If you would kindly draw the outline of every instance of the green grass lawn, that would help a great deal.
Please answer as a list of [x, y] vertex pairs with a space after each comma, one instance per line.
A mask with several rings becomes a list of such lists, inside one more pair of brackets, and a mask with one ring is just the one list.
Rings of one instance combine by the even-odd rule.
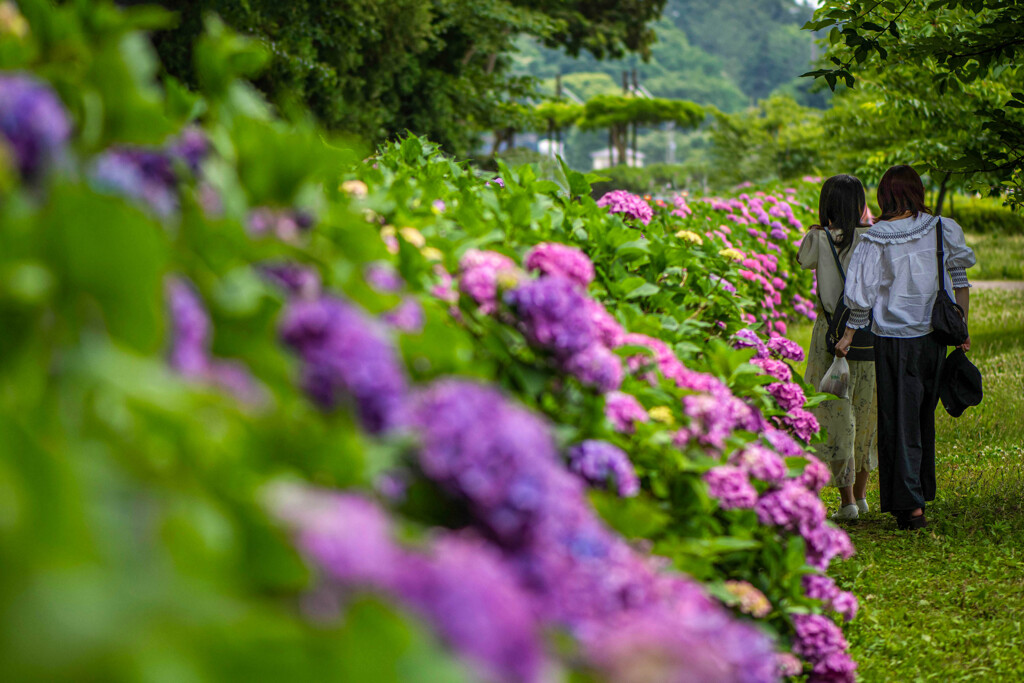
[[[1024, 291], [983, 290], [973, 292], [971, 304], [972, 358], [983, 374], [985, 400], [958, 419], [950, 418], [939, 405], [937, 420], [938, 496], [928, 508], [929, 527], [917, 533], [899, 532], [890, 516], [873, 511], [847, 527], [858, 551], [852, 559], [835, 563], [829, 572], [841, 586], [860, 597], [860, 615], [844, 628], [854, 657], [860, 663], [859, 678], [864, 681], [1024, 681], [1024, 503]], [[877, 478], [873, 474], [867, 498], [874, 511], [878, 508]], [[827, 488], [822, 496], [832, 512], [838, 508], [838, 492]], [[809, 340], [809, 328], [801, 327], [791, 336], [806, 344]]]
[[969, 278], [979, 280], [1024, 279], [1024, 235], [967, 233], [967, 244], [974, 250], [977, 258], [977, 265], [967, 271]]

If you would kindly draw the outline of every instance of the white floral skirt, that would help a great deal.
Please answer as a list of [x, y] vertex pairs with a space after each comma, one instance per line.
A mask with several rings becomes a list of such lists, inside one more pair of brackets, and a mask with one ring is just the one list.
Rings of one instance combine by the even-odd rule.
[[[812, 409], [822, 428], [827, 431], [827, 441], [816, 446], [816, 455], [830, 466], [832, 473], [832, 486], [841, 487], [852, 486], [857, 472], [871, 471], [877, 468], [877, 407], [874, 363], [869, 361], [850, 361], [850, 383], [849, 398], [825, 401]], [[819, 311], [812, 333], [811, 342], [804, 379], [816, 388], [835, 358], [826, 349], [827, 326], [824, 315]]]

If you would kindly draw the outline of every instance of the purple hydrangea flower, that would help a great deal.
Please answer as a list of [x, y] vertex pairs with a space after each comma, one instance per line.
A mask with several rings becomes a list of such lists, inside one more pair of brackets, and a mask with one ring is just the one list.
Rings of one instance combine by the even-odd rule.
[[757, 479], [774, 484], [781, 484], [786, 478], [786, 465], [778, 454], [757, 444], [752, 444], [730, 455], [729, 463], [743, 469], [751, 476]]
[[622, 382], [623, 376], [622, 364], [620, 358], [601, 344], [593, 343], [584, 350], [574, 354], [565, 361], [564, 370], [584, 384], [595, 388], [603, 393], [618, 389]]
[[792, 341], [783, 337], [772, 337], [767, 344], [769, 350], [780, 357], [798, 362], [804, 360], [804, 351], [799, 345]]
[[544, 660], [539, 624], [531, 598], [517, 583], [517, 578], [494, 549], [481, 541], [443, 535], [433, 545], [431, 557], [424, 563], [411, 562], [408, 570], [403, 572], [399, 593], [401, 599], [426, 617], [457, 653], [470, 659], [482, 679], [513, 682], [538, 680]]
[[288, 263], [267, 263], [259, 266], [259, 272], [271, 283], [283, 289], [291, 295], [300, 298], [310, 300], [317, 298], [321, 291], [321, 280], [318, 272], [314, 269]]
[[211, 327], [208, 316], [197, 295], [189, 284], [182, 279], [172, 278], [166, 282], [166, 290], [171, 326], [171, 345], [169, 360], [171, 367], [186, 377], [197, 378], [204, 376], [208, 368], [209, 361], [208, 354]]
[[428, 542], [425, 555], [405, 550], [394, 541], [392, 524], [380, 507], [358, 495], [321, 492], [290, 485], [280, 485], [271, 491], [270, 504], [276, 515], [295, 530], [297, 545], [325, 574], [330, 583], [345, 589], [371, 589], [395, 598], [423, 617], [458, 654], [467, 658], [483, 680], [536, 682], [545, 661], [533, 598], [519, 586], [517, 578], [496, 551], [484, 542], [442, 533]]
[[538, 279], [529, 281], [505, 293], [505, 301], [515, 312], [519, 320], [519, 325], [531, 344], [562, 357], [570, 356], [586, 349], [596, 341], [596, 331], [585, 303], [586, 299], [572, 280], [557, 276], [544, 276]]
[[632, 464], [624, 451], [608, 442], [597, 440], [587, 440], [570, 448], [568, 452], [569, 466], [570, 470], [580, 475], [589, 483], [599, 486], [605, 486], [611, 482], [615, 482], [617, 494], [621, 497], [634, 497], [639, 491], [640, 485]]
[[250, 233], [255, 236], [273, 235], [286, 242], [293, 242], [303, 233], [309, 230], [314, 222], [313, 216], [304, 210], [296, 209], [278, 209], [264, 206], [256, 208], [250, 211], [247, 221], [247, 226]]
[[617, 391], [607, 393], [605, 400], [605, 415], [612, 423], [616, 431], [630, 434], [634, 429], [634, 422], [648, 422], [651, 417], [635, 397], [630, 394]]
[[395, 308], [382, 314], [380, 319], [394, 329], [410, 334], [417, 334], [421, 332], [425, 324], [425, 317], [423, 309], [419, 301], [412, 297], [405, 297]]
[[704, 480], [708, 484], [709, 494], [719, 500], [720, 505], [723, 509], [744, 508], [753, 508], [758, 501], [757, 490], [751, 485], [746, 471], [739, 467], [728, 465], [724, 465], [713, 468], [704, 474]]
[[211, 145], [208, 139], [201, 129], [194, 127], [188, 127], [167, 147], [169, 152], [173, 158], [181, 159], [193, 174], [198, 174], [202, 163], [211, 150]]
[[91, 177], [98, 187], [141, 202], [160, 217], [168, 217], [178, 210], [177, 179], [170, 156], [163, 151], [133, 147], [117, 147], [101, 154], [92, 165]]
[[778, 382], [767, 385], [767, 391], [776, 401], [781, 408], [787, 412], [797, 409], [802, 408], [806, 402], [806, 398], [803, 391], [800, 386], [795, 383], [789, 382]]
[[496, 252], [470, 249], [462, 257], [459, 264], [461, 274], [459, 285], [460, 290], [480, 305], [482, 313], [492, 313], [496, 308], [499, 279], [502, 275], [513, 276], [517, 273], [518, 269], [514, 262], [507, 257]]
[[64, 155], [71, 128], [64, 105], [48, 85], [28, 75], [7, 73], [0, 75], [0, 132], [13, 154], [13, 158], [22, 177], [27, 181], [34, 181]]
[[373, 262], [365, 266], [364, 271], [364, 279], [372, 288], [381, 293], [396, 293], [402, 290], [405, 284], [401, 276], [398, 272], [391, 264], [384, 262]]
[[585, 291], [587, 287], [594, 278], [594, 267], [588, 256], [579, 249], [558, 243], [541, 243], [532, 248], [527, 254], [523, 264], [528, 271], [537, 271], [545, 275], [557, 275], [565, 277], [576, 283]]
[[245, 366], [238, 362], [212, 358], [210, 351], [211, 324], [207, 313], [198, 296], [189, 283], [180, 278], [169, 278], [166, 283], [166, 296], [171, 328], [171, 343], [168, 362], [171, 368], [187, 378], [206, 382], [227, 392], [243, 402], [252, 405], [259, 405], [268, 400], [264, 388], [258, 384]]
[[639, 196], [624, 190], [614, 190], [602, 196], [597, 202], [598, 207], [608, 207], [609, 212], [615, 214], [622, 214], [627, 218], [641, 221], [645, 225], [649, 224], [653, 216], [653, 210], [647, 202]]
[[286, 309], [281, 326], [282, 339], [302, 358], [302, 385], [312, 399], [325, 409], [332, 408], [348, 398], [353, 401], [364, 428], [373, 433], [387, 431], [400, 423], [406, 388], [406, 378], [395, 349], [375, 322], [348, 303], [338, 299], [325, 297], [314, 301], [293, 301]]
[[[466, 382], [444, 381], [425, 389], [416, 399], [411, 422], [421, 436], [420, 465], [425, 474], [467, 505], [478, 525], [505, 550], [507, 560], [536, 601], [538, 613], [552, 626], [566, 628], [578, 638], [585, 656], [600, 669], [612, 670], [631, 652], [642, 657], [649, 639], [623, 640], [623, 634], [665, 633], [668, 680], [703, 680], [696, 674], [714, 670], [720, 676], [753, 681], [771, 681], [774, 673], [770, 641], [751, 627], [738, 623], [691, 582], [679, 576], [660, 574], [619, 537], [609, 532], [588, 507], [579, 481], [558, 464], [550, 431], [536, 416], [507, 402], [497, 391]], [[701, 644], [700, 656], [691, 655], [686, 643]]]
[[496, 537], [507, 543], [514, 543], [530, 532], [538, 515], [543, 513], [545, 503], [553, 496], [579, 489], [578, 484], [557, 462], [557, 452], [547, 426], [538, 417], [510, 403], [497, 391], [477, 384], [453, 380], [438, 383], [419, 393], [413, 403], [411, 422], [421, 435], [420, 463], [425, 474], [451, 493], [466, 498], [477, 519]]

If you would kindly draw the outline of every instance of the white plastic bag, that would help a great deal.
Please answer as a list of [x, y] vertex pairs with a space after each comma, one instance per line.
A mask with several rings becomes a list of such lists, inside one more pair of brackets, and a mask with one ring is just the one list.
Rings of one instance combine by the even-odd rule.
[[840, 398], [848, 398], [848, 394], [850, 377], [850, 371], [848, 362], [845, 357], [841, 357], [837, 356], [827, 371], [819, 384], [818, 388], [819, 392], [830, 393]]

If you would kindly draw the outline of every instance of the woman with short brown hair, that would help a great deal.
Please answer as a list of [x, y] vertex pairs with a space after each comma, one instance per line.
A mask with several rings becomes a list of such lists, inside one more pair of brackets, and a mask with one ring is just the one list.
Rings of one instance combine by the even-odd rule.
[[[970, 286], [964, 269], [975, 265], [974, 253], [966, 244], [962, 228], [950, 219], [932, 215], [924, 203], [924, 189], [919, 174], [910, 166], [902, 165], [888, 169], [878, 185], [877, 198], [881, 214], [879, 221], [864, 234], [850, 261], [844, 295], [850, 311], [847, 333], [836, 345], [836, 355], [846, 355], [855, 330], [870, 325], [875, 336], [875, 365], [878, 408], [878, 454], [881, 511], [893, 513], [900, 529], [917, 529], [926, 526], [925, 503], [935, 499], [935, 441], [934, 414], [939, 398], [939, 380], [947, 348], [932, 337], [931, 313], [939, 288], [938, 231], [940, 225], [944, 256], [942, 266], [949, 276], [942, 281], [967, 316]], [[970, 338], [961, 347], [966, 351], [970, 346]]]

